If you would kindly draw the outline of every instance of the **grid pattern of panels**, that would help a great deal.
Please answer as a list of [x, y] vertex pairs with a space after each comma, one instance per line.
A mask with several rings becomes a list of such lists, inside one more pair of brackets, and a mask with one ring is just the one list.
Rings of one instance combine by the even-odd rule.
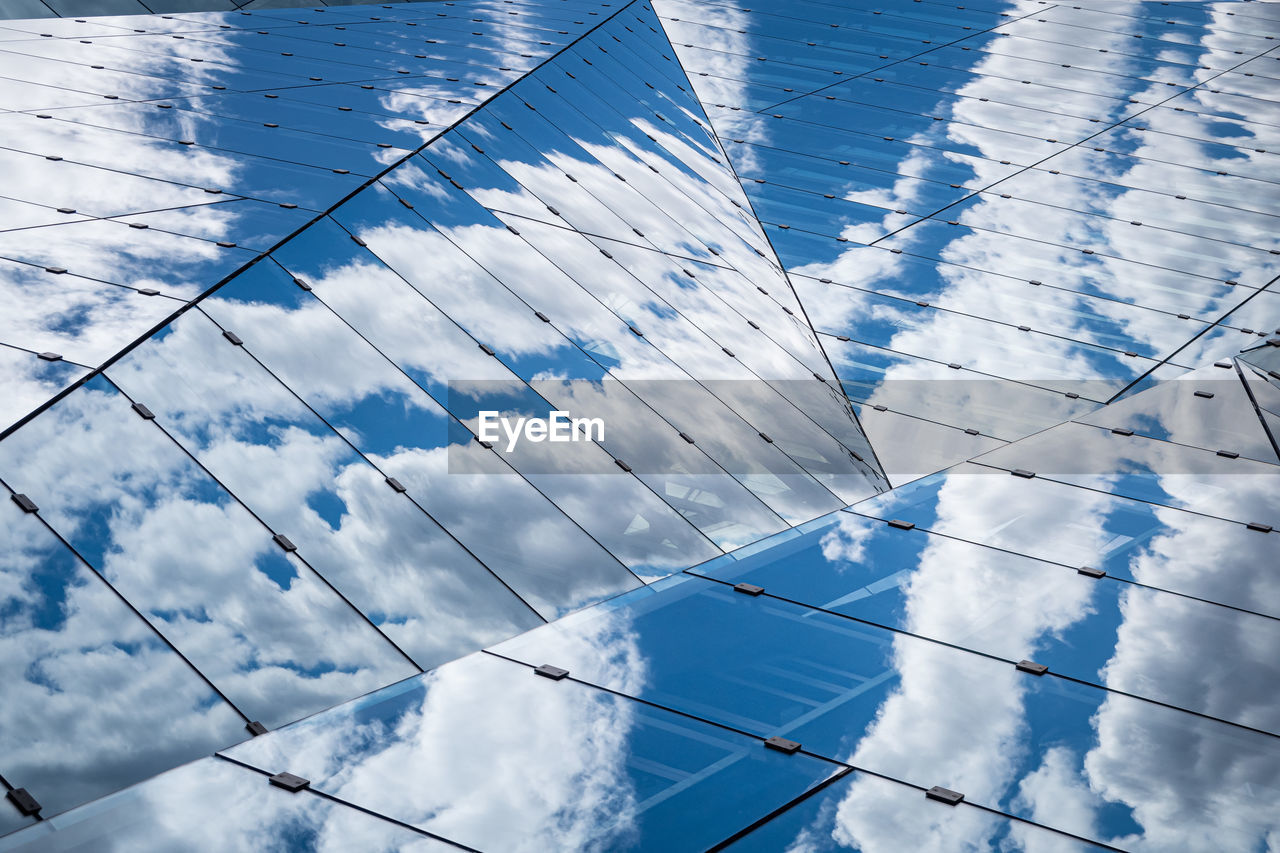
[[[0, 774], [50, 816], [167, 768], [416, 674], [571, 612], [876, 494], [887, 487], [850, 406], [650, 7], [556, 3], [540, 7], [482, 2], [298, 19], [242, 13], [78, 21], [45, 36], [46, 21], [14, 23], [0, 49], [13, 62], [83, 73], [87, 89], [65, 89], [34, 72], [11, 83], [15, 106], [55, 91], [66, 101], [0, 114], [15, 136], [2, 154], [32, 177], [15, 185], [0, 249], [14, 271], [15, 342], [48, 334], [62, 351], [33, 359], [50, 370], [76, 367], [72, 387], [40, 403], [0, 440], [0, 475], [16, 525], [8, 564], [12, 680], [26, 691], [25, 716], [1, 727]], [[611, 428], [557, 461], [533, 443], [505, 449], [480, 438], [479, 410], [602, 416]], [[105, 655], [131, 690], [109, 702], [77, 685], [86, 666]], [[148, 725], [97, 743], [128, 705], [146, 706]], [[106, 92], [90, 71], [108, 71], [138, 86]], [[167, 680], [176, 685], [165, 703], [145, 698]], [[50, 763], [52, 743], [76, 756]]]
[[[1280, 644], [1280, 589], [1271, 573], [1280, 535], [1280, 458], [1267, 416], [1280, 400], [1280, 337], [1238, 359], [1150, 389], [1062, 426], [769, 538], [255, 740], [7, 838], [14, 849], [38, 849], [44, 839], [117, 838], [119, 810], [137, 809], [126, 836], [141, 849], [162, 849], [173, 835], [203, 824], [201, 804], [259, 800], [286, 808], [268, 777], [302, 786], [293, 809], [339, 811], [312, 831], [322, 840], [413, 830], [423, 841], [474, 850], [586, 849], [892, 851], [904, 849], [1259, 850], [1280, 828], [1280, 679], [1271, 651]], [[284, 837], [295, 818], [267, 811], [263, 837]], [[170, 781], [208, 777], [198, 793]], [[179, 816], [163, 821], [149, 805], [166, 806]]]
[[[220, 847], [518, 850], [1260, 849], [1280, 832], [1280, 588], [1272, 578], [1280, 526], [1280, 336], [1204, 367], [1276, 323], [1264, 85], [1270, 9], [1243, 4], [957, 7], [936, 3], [787, 3], [753, 9], [668, 1], [627, 4], [550, 49], [557, 55], [456, 123], [410, 140], [351, 192], [319, 192], [302, 227], [252, 243], [266, 217], [242, 225], [252, 263], [201, 269], [179, 312], [0, 441], [3, 508], [6, 669], [22, 700], [0, 728], [0, 777], [13, 807], [0, 813], [0, 849]], [[586, 444], [567, 478], [530, 447], [504, 454], [479, 438], [478, 411], [496, 399], [504, 411], [604, 413], [619, 429]], [[86, 135], [78, 166], [134, 127], [95, 120], [95, 110], [156, 109], [156, 97], [133, 104], [62, 105]], [[208, 148], [304, 167], [289, 147], [254, 151], [238, 124]], [[253, 41], [233, 15], [164, 38]], [[329, 80], [283, 89], [276, 80], [265, 93], [332, 109]], [[119, 212], [146, 238], [164, 227], [180, 204]], [[278, 79], [274, 42], [232, 68]], [[889, 492], [838, 375], [896, 481], [922, 478]], [[671, 34], [701, 96], [732, 92], [708, 119], [665, 35]], [[41, 232], [113, 221], [101, 214], [33, 224]], [[216, 95], [164, 94], [165, 114]], [[281, 204], [241, 189], [234, 203]], [[139, 781], [216, 748], [217, 756]], [[427, 25], [415, 5], [395, 25]], [[92, 367], [42, 357], [49, 371]], [[1206, 177], [1170, 185], [1172, 168]], [[933, 366], [969, 380], [932, 381]]]
[[0, 318], [0, 350], [6, 371], [0, 402], [0, 430], [4, 430], [156, 327], [210, 288], [230, 277], [418, 148], [613, 12], [608, 4], [562, 0], [541, 4], [478, 2], [300, 12], [241, 12], [5, 22], [0, 26], [0, 166], [7, 179], [0, 193], [0, 295], [7, 309]]
[[660, 0], [656, 7], [758, 214], [895, 484], [1084, 413], [1092, 408], [1249, 346], [1280, 322], [1280, 299], [1272, 285], [1280, 268], [1280, 192], [1276, 189], [1280, 15], [1265, 4], [1107, 4], [1094, 10], [1042, 2], [985, 3], [771, 2], [749, 4]]
[[[352, 0], [251, 0], [7, 0], [0, 8], [0, 20], [13, 19], [36, 19], [46, 17], [101, 16], [105, 15], [124, 16], [216, 11], [253, 10], [290, 8], [306, 8], [363, 5]], [[388, 3], [402, 4], [414, 0], [387, 0]]]

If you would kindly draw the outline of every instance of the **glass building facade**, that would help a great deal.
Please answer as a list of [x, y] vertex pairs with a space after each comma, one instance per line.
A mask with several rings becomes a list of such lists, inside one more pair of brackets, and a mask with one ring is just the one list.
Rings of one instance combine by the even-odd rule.
[[[1263, 851], [1280, 842], [1280, 5], [1260, 2], [765, 0], [745, 8], [723, 0], [467, 0], [312, 6], [277, 0], [0, 0], [0, 668], [0, 850], [1026, 850]], [[582, 419], [560, 443], [487, 430], [489, 414], [553, 422], [561, 412]]]

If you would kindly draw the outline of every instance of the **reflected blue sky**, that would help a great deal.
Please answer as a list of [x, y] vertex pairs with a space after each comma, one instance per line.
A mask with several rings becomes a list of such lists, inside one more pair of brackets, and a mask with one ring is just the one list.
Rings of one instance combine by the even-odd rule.
[[[1261, 342], [1277, 328], [1279, 103], [1274, 49], [1280, 18], [1264, 4], [1105, 5], [781, 2], [476, 2], [0, 24], [0, 302], [1, 429], [145, 336], [142, 343], [0, 442], [0, 478], [40, 506], [38, 519], [11, 502], [3, 638], [20, 711], [0, 733], [0, 773], [57, 813], [245, 737], [244, 718], [286, 728], [229, 750], [239, 762], [202, 761], [1, 842], [171, 847], [176, 829], [215, 822], [228, 850], [263, 840], [300, 848], [435, 846], [361, 808], [481, 849], [703, 849], [741, 833], [739, 850], [1059, 849], [1080, 846], [1067, 832], [1130, 849], [1261, 849], [1276, 832], [1276, 649], [1280, 593], [1269, 574], [1279, 525], [1280, 349]], [[565, 408], [615, 422], [565, 477], [536, 445], [505, 457], [474, 439], [479, 409], [528, 412]], [[298, 772], [333, 799], [279, 793], [261, 774]], [[965, 793], [956, 809], [923, 799], [932, 784]], [[764, 748], [771, 734], [804, 742], [796, 756]], [[842, 766], [861, 767], [788, 810]], [[572, 670], [564, 682], [531, 673], [546, 662]], [[1014, 668], [1025, 657], [1050, 666], [1041, 677]]]

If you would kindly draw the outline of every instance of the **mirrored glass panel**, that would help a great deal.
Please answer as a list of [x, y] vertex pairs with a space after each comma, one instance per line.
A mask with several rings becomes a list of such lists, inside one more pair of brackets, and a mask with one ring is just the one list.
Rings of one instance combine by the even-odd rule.
[[[308, 779], [316, 790], [478, 849], [527, 850], [605, 848], [613, 850], [706, 849], [749, 825], [755, 817], [777, 809], [837, 772], [838, 767], [804, 754], [785, 755], [765, 747], [762, 741], [568, 680], [553, 681], [536, 675], [532, 668], [484, 654], [478, 654], [224, 753], [273, 774], [283, 767]], [[620, 657], [614, 664], [620, 677], [629, 678], [630, 662]]]
[[[926, 788], [937, 785], [964, 794], [966, 800], [1086, 837], [1159, 847], [1167, 840], [1204, 832], [1228, 833], [1243, 846], [1259, 845], [1279, 820], [1263, 805], [1276, 797], [1280, 779], [1272, 770], [1280, 742], [1274, 737], [1048, 674], [1038, 675], [1016, 669], [1014, 661], [993, 659], [774, 598], [735, 591], [734, 587], [685, 574], [539, 629], [493, 649], [528, 663], [553, 660], [578, 678], [765, 737], [782, 736], [816, 753]], [[1230, 800], [1174, 819], [1155, 805], [1190, 804], [1219, 790], [1222, 781], [1188, 768], [1178, 774], [1188, 745], [1216, 760], [1237, 781]], [[1226, 689], [1236, 697], [1251, 690], [1252, 677], [1242, 672]], [[949, 590], [940, 612], [953, 613], [955, 595]], [[1052, 794], [1037, 784], [1053, 777]], [[625, 673], [614, 668], [620, 659], [630, 661]]]
[[306, 791], [290, 793], [269, 783], [267, 775], [217, 758], [207, 758], [163, 774], [93, 804], [42, 822], [28, 831], [0, 839], [0, 850], [27, 853], [52, 849], [72, 851], [168, 851], [212, 846], [224, 850], [275, 849], [318, 851], [355, 847], [381, 853], [396, 851], [431, 853], [458, 850], [455, 846]]
[[[6, 712], [0, 726], [0, 772], [11, 785], [26, 789], [38, 802], [45, 818], [247, 737], [243, 718], [96, 574], [87, 567], [32, 514], [24, 513], [7, 490], [0, 494], [0, 577], [3, 581], [0, 669], [5, 684]], [[0, 828], [18, 811], [7, 802], [0, 804]]]
[[977, 458], [979, 463], [1011, 471], [1023, 470], [1063, 482], [1246, 523], [1263, 522], [1280, 527], [1280, 492], [1275, 491], [1280, 479], [1280, 467], [1243, 458], [1235, 449], [1200, 449], [1113, 432], [1079, 424], [1066, 424]]
[[[385, 206], [377, 206], [367, 228], [360, 217], [352, 225], [371, 250], [354, 267], [359, 276], [323, 276], [314, 280], [321, 298], [475, 433], [483, 393], [451, 393], [451, 383], [498, 382], [489, 388], [507, 392], [493, 410], [507, 409], [513, 396], [536, 412], [553, 408], [524, 384], [514, 371], [568, 376], [565, 365], [582, 366], [584, 356], [552, 325], [536, 319], [530, 306], [521, 305], [491, 276], [412, 210], [398, 215]], [[578, 466], [555, 473], [535, 453], [542, 445], [520, 443], [508, 462], [629, 568], [644, 574], [661, 574], [713, 556], [719, 551], [638, 480], [623, 476], [611, 457], [595, 444], [576, 444], [573, 456], [558, 455], [559, 462], [576, 462]], [[325, 257], [337, 246], [356, 243], [332, 223], [311, 228], [278, 254], [285, 267], [306, 269], [309, 256]], [[614, 344], [592, 336], [593, 347], [610, 353]], [[432, 219], [445, 225], [448, 207], [435, 209]], [[597, 365], [594, 373], [578, 372], [579, 379], [597, 379], [604, 371]], [[457, 224], [460, 230], [469, 221], [464, 215]], [[380, 310], [383, 304], [396, 306], [394, 311]], [[633, 348], [625, 338], [616, 344]], [[379, 262], [384, 257], [396, 272]], [[491, 357], [481, 345], [494, 349]]]
[[[1247, 529], [1245, 524], [1052, 481], [1040, 476], [1029, 479], [967, 463], [855, 506], [855, 512], [885, 520], [900, 520], [937, 533], [1052, 562], [1071, 569], [1092, 568], [1118, 578], [1275, 617], [1280, 615], [1280, 584], [1256, 568], [1271, 561], [1278, 534]], [[1251, 509], [1249, 494], [1240, 506], [1242, 514]]]
[[0, 375], [4, 376], [0, 384], [4, 390], [0, 395], [0, 430], [4, 430], [83, 376], [88, 372], [87, 368], [73, 364], [63, 359], [51, 361], [36, 354], [8, 346], [1, 346], [0, 351]]
[[1256, 410], [1232, 363], [1226, 362], [1224, 367], [1213, 366], [1200, 369], [1111, 404], [1077, 421], [1111, 429], [1127, 429], [1144, 436], [1207, 449], [1229, 449], [1251, 459], [1280, 464], [1275, 447], [1262, 424], [1253, 416]]
[[312, 571], [272, 538], [272, 533], [177, 446], [154, 422], [141, 416], [124, 395], [99, 376], [0, 442], [0, 478], [38, 504], [42, 517], [139, 612], [249, 718], [273, 727], [417, 672], [407, 659]]
[[[389, 281], [378, 289], [379, 275], [390, 276], [364, 249], [308, 239], [309, 254], [289, 253], [293, 276], [274, 264], [260, 264], [230, 282], [202, 304], [202, 309], [228, 329], [235, 329], [253, 355], [384, 475], [394, 478], [410, 499], [543, 616], [550, 618], [639, 584], [632, 574], [492, 452], [482, 449], [468, 430], [382, 353], [345, 323], [324, 300], [352, 309], [355, 322], [394, 303]], [[418, 348], [440, 354], [440, 339], [426, 336]], [[473, 619], [484, 608], [460, 603], [453, 608]], [[361, 548], [372, 545], [366, 536]]]
[[[144, 402], [174, 439], [278, 536], [282, 536], [319, 575], [424, 669], [540, 623], [532, 610], [418, 506], [388, 485], [385, 477], [254, 357], [258, 341], [291, 325], [294, 337], [310, 331], [305, 317], [291, 322], [278, 307], [230, 302], [213, 297], [208, 308], [241, 343], [233, 343], [202, 309], [193, 310], [109, 368], [109, 376], [133, 399]], [[335, 384], [338, 377], [296, 371], [305, 392], [347, 397]], [[359, 348], [362, 343], [346, 326], [340, 326], [325, 348], [332, 355]], [[290, 356], [310, 362], [304, 348], [293, 348]], [[358, 366], [349, 355], [343, 362], [358, 376]], [[316, 306], [318, 317], [329, 314]]]
[[780, 814], [723, 848], [732, 853], [772, 853], [779, 850], [803, 850], [807, 853], [881, 853], [904, 845], [912, 849], [944, 849], [955, 844], [977, 850], [994, 849], [1013, 851], [1062, 850], [1067, 851], [1104, 849], [1082, 840], [1049, 830], [1044, 827], [973, 807], [963, 802], [954, 807], [928, 799], [922, 790], [891, 780], [855, 771]]
[[[902, 530], [879, 519], [844, 512], [804, 525], [800, 536], [784, 534], [757, 544], [738, 560], [723, 559], [689, 570], [731, 583], [752, 583], [779, 597], [1001, 658], [1011, 663], [1031, 659], [1055, 673], [1273, 733], [1280, 733], [1280, 716], [1271, 710], [1276, 697], [1246, 688], [1252, 673], [1271, 669], [1265, 650], [1280, 642], [1280, 621], [1107, 578], [1099, 580], [1069, 568], [919, 529]], [[1212, 686], [1188, 673], [1207, 669], [1221, 676]], [[1207, 578], [1223, 569], [1216, 563], [1207, 563], [1199, 572]], [[1159, 642], [1151, 636], [1159, 624]], [[1233, 661], [1214, 666], [1209, 661]]]

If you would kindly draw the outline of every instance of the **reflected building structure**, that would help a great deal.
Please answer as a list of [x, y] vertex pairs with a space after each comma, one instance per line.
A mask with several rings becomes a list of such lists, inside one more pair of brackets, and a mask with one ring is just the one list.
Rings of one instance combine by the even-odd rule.
[[[0, 724], [0, 850], [348, 849], [393, 850], [1268, 850], [1280, 841], [1280, 238], [1280, 8], [1263, 2], [946, 1], [447, 0], [360, 5], [226, 0], [18, 0], [0, 20], [0, 352], [1, 620], [6, 714]], [[604, 433], [563, 452], [549, 444], [492, 445], [477, 435], [480, 412], [601, 417]]]

